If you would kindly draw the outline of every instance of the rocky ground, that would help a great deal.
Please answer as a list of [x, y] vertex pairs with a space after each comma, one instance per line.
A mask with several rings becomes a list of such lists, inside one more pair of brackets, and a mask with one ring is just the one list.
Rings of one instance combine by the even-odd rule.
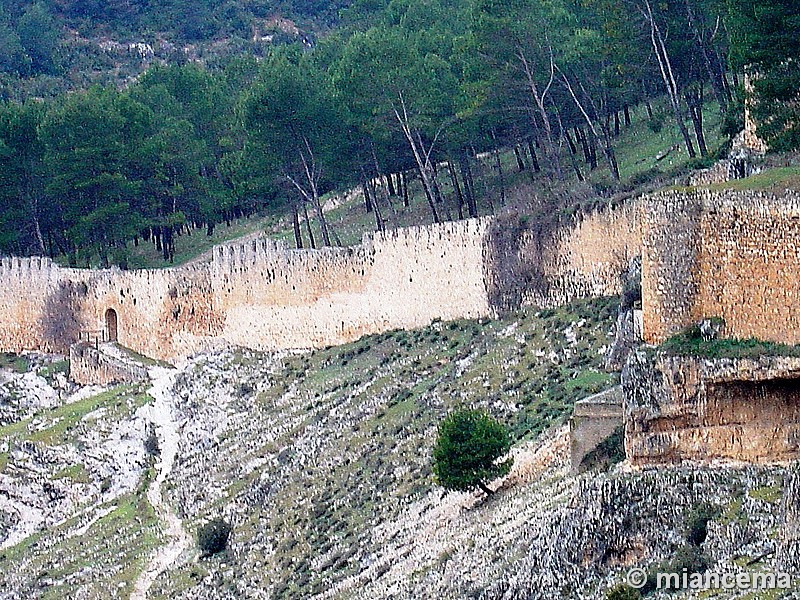
[[160, 535], [150, 507], [141, 498], [141, 490], [146, 484], [153, 459], [145, 449], [144, 440], [148, 434], [147, 404], [151, 401], [143, 387], [121, 386], [107, 390], [95, 387], [77, 388], [58, 378], [51, 379], [37, 357], [28, 356], [31, 361], [24, 369], [1, 371], [4, 382], [1, 403], [7, 408], [20, 407], [0, 430], [0, 598], [65, 598], [67, 591], [89, 597], [105, 598], [110, 585], [123, 592], [129, 585], [129, 580], [140, 568], [140, 554], [146, 554]]
[[[710, 466], [631, 471], [621, 464], [576, 475], [569, 470], [566, 418], [574, 401], [616, 382], [602, 370], [616, 314], [614, 301], [595, 300], [552, 311], [522, 311], [499, 320], [438, 323], [416, 332], [390, 332], [345, 346], [308, 353], [259, 353], [234, 349], [194, 358], [174, 372], [155, 367], [151, 386], [122, 386], [81, 400], [31, 409], [34, 414], [0, 428], [0, 440], [8, 449], [1, 471], [0, 598], [502, 598], [604, 598], [633, 565], [648, 570], [694, 568], [751, 571], [773, 568], [782, 538], [786, 471], [781, 467]], [[509, 424], [515, 436], [515, 466], [493, 495], [445, 493], [433, 484], [429, 459], [437, 424], [450, 409], [460, 404], [482, 405]], [[202, 523], [219, 516], [234, 525], [227, 552], [201, 559], [193, 535]], [[726, 594], [714, 597], [781, 598], [781, 594]], [[144, 443], [155, 434], [159, 456], [149, 455]]]

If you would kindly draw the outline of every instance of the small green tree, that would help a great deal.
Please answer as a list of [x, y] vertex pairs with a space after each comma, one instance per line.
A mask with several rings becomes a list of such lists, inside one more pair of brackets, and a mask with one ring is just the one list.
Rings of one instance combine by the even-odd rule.
[[483, 410], [461, 409], [449, 414], [439, 426], [438, 438], [433, 451], [433, 470], [438, 483], [448, 490], [468, 491], [478, 488], [490, 495], [495, 493], [485, 485], [490, 481], [507, 474], [514, 460], [510, 457], [502, 461], [497, 461], [510, 451], [511, 442], [507, 428]]

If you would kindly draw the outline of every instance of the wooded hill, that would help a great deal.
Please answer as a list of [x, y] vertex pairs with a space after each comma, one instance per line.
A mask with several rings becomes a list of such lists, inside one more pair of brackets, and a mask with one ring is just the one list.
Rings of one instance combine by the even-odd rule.
[[[175, 254], [175, 234], [190, 226], [204, 226], [210, 233], [217, 223], [258, 211], [288, 211], [293, 217], [296, 245], [336, 245], [320, 202], [326, 192], [362, 186], [377, 230], [387, 227], [397, 202], [407, 202], [411, 179], [425, 197], [432, 221], [441, 221], [447, 204], [459, 218], [480, 213], [474, 165], [480, 153], [493, 152], [503, 186], [501, 149], [536, 180], [560, 182], [585, 179], [588, 172], [605, 171], [611, 183], [621, 180], [616, 147], [619, 131], [630, 122], [631, 106], [646, 106], [649, 129], [676, 128], [688, 157], [709, 161], [719, 148], [709, 148], [704, 110], [712, 103], [724, 115], [724, 132], [731, 137], [741, 127], [743, 65], [753, 70], [763, 135], [775, 150], [800, 146], [798, 111], [800, 25], [791, 0], [754, 3], [741, 0], [621, 0], [360, 0], [344, 9], [344, 3], [248, 4], [233, 2], [146, 4], [63, 1], [28, 4], [4, 1], [0, 29], [0, 65], [7, 90], [26, 89], [23, 82], [73, 74], [69, 87], [81, 88], [70, 39], [103, 32], [179, 42], [168, 58], [146, 55], [147, 71], [122, 88], [97, 86], [50, 96], [6, 101], [0, 107], [0, 253], [64, 255], [76, 266], [96, 255], [101, 265], [126, 263], [127, 244], [152, 239], [169, 262]], [[281, 10], [315, 20], [327, 32], [316, 39], [297, 30], [258, 52], [242, 45], [241, 52], [214, 54], [214, 43], [248, 35], [257, 19], [275, 18]], [[204, 53], [186, 54], [188, 41], [210, 41]], [[320, 239], [314, 239], [309, 220], [316, 220]], [[668, 107], [666, 112], [652, 109], [654, 102]]]

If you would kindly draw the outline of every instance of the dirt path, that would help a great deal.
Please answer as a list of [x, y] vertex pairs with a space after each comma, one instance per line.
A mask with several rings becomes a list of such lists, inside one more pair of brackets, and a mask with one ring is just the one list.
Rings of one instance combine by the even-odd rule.
[[178, 370], [154, 367], [150, 370], [153, 386], [148, 392], [155, 400], [151, 408], [151, 420], [155, 424], [160, 448], [160, 458], [157, 466], [157, 475], [148, 488], [147, 497], [165, 528], [167, 539], [166, 543], [158, 549], [135, 583], [134, 590], [130, 596], [131, 600], [145, 600], [148, 591], [157, 577], [172, 566], [184, 550], [190, 546], [191, 540], [180, 519], [172, 511], [162, 495], [162, 486], [172, 469], [177, 452], [180, 438], [179, 429], [172, 410], [173, 401], [172, 390]]

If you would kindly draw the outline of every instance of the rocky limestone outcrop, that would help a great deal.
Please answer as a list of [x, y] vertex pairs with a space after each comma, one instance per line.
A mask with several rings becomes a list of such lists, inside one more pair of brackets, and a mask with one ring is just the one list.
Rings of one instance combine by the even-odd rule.
[[724, 459], [756, 463], [785, 462], [800, 458], [800, 388], [796, 383], [800, 375], [800, 358], [773, 356], [754, 358], [707, 359], [689, 356], [672, 356], [648, 348], [631, 353], [622, 375], [624, 393], [625, 437], [627, 459], [634, 465], [648, 465]]
[[641, 286], [642, 272], [641, 257], [637, 256], [630, 263], [626, 272], [622, 278], [623, 286], [615, 329], [615, 336], [614, 343], [606, 359], [606, 370], [621, 370], [630, 352], [642, 342], [643, 334], [643, 316], [641, 308], [642, 294]]
[[[205, 358], [176, 379], [178, 407], [185, 422], [180, 457], [168, 484], [175, 506], [181, 507], [190, 524], [199, 515], [221, 515], [235, 524], [230, 547], [224, 558], [206, 564], [189, 586], [194, 568], [187, 563], [157, 579], [153, 594], [186, 599], [234, 599], [260, 589], [266, 597], [333, 599], [469, 598], [492, 599], [603, 599], [607, 590], [620, 581], [633, 565], [653, 569], [687, 547], [688, 525], [699, 506], [710, 505], [718, 515], [708, 523], [708, 534], [695, 551], [707, 556], [711, 569], [721, 572], [774, 567], [771, 558], [782, 513], [772, 497], [783, 489], [784, 468], [765, 466], [711, 468], [694, 466], [574, 475], [569, 467], [569, 445], [564, 429], [517, 448], [514, 471], [490, 500], [471, 494], [443, 494], [438, 489], [400, 498], [394, 490], [412, 462], [422, 458], [418, 450], [406, 455], [404, 434], [391, 454], [382, 453], [374, 436], [356, 452], [360, 423], [368, 422], [385, 399], [368, 397], [354, 405], [335, 403], [327, 396], [302, 405], [291, 389], [273, 404], [250, 400], [277, 383], [280, 362], [273, 356], [221, 357]], [[362, 470], [375, 467], [374, 461], [385, 461], [374, 477], [364, 480]], [[343, 470], [348, 475], [331, 489], [327, 477]], [[381, 490], [374, 479], [393, 478], [395, 483]], [[287, 510], [285, 502], [296, 493], [299, 485], [304, 489]], [[749, 568], [734, 561], [742, 557], [757, 561]], [[351, 449], [342, 453], [330, 451], [340, 443]], [[300, 581], [307, 590], [292, 592]]]
[[[786, 470], [780, 466], [708, 467], [688, 466], [573, 474], [569, 465], [569, 442], [565, 428], [557, 428], [538, 439], [518, 444], [514, 451], [515, 467], [492, 498], [466, 493], [445, 494], [421, 478], [433, 429], [417, 430], [421, 409], [399, 404], [387, 410], [388, 397], [368, 394], [369, 381], [348, 381], [348, 394], [303, 397], [290, 378], [319, 377], [301, 357], [233, 351], [195, 359], [173, 377], [176, 463], [164, 482], [164, 499], [178, 511], [188, 532], [209, 516], [223, 516], [235, 526], [225, 554], [196, 561], [188, 550], [154, 581], [148, 597], [204, 600], [244, 598], [389, 599], [433, 598], [602, 600], [632, 566], [655, 570], [691, 545], [714, 572], [777, 568], [774, 556], [783, 518], [780, 501]], [[138, 517], [119, 522], [139, 501], [120, 506], [112, 500], [99, 509], [40, 532], [35, 545], [0, 556], [0, 599], [35, 597], [48, 587], [61, 586], [67, 597], [104, 598], [122, 596], [151, 553], [104, 548], [123, 539], [134, 548], [154, 532], [137, 525]], [[113, 427], [112, 414], [93, 411], [91, 426], [74, 434], [91, 455]], [[693, 515], [703, 506], [710, 506], [705, 538], [688, 542]], [[117, 428], [132, 427], [148, 410], [129, 410], [116, 416]], [[71, 562], [65, 551], [78, 546], [81, 560]], [[131, 447], [142, 448], [142, 440], [129, 430]], [[15, 525], [13, 516], [0, 529]], [[417, 402], [436, 403], [435, 396]], [[97, 430], [96, 441], [86, 436]]]

